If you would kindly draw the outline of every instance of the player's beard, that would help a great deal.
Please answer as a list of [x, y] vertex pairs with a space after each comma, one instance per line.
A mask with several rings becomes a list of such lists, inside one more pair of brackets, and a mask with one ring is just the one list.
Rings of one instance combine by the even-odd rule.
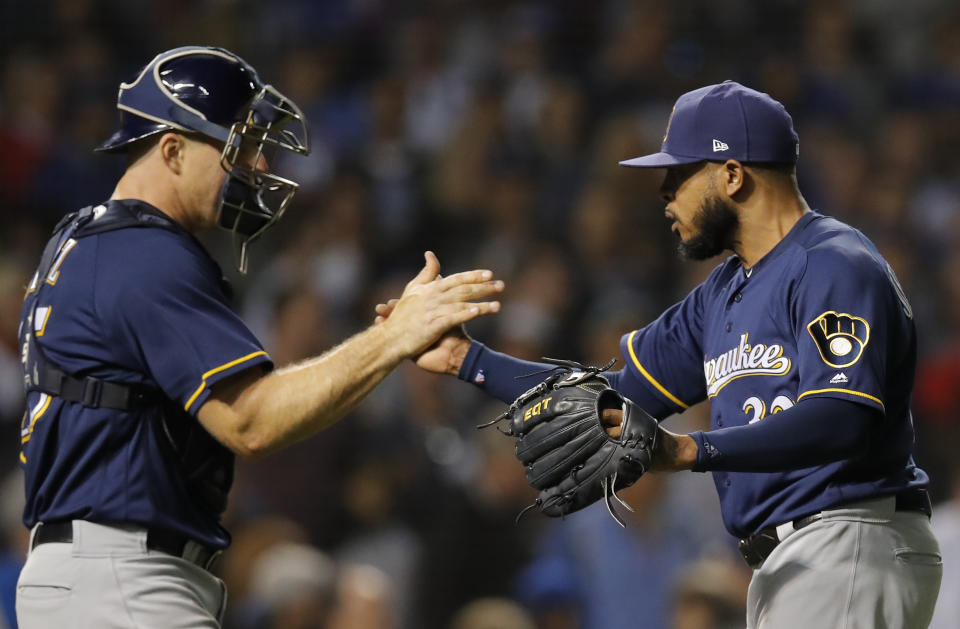
[[697, 233], [685, 241], [681, 240], [678, 246], [678, 251], [681, 257], [692, 260], [705, 260], [713, 257], [727, 250], [733, 250], [736, 243], [736, 235], [740, 225], [738, 212], [736, 207], [718, 195], [711, 195], [704, 199], [698, 211], [693, 217], [691, 222]]

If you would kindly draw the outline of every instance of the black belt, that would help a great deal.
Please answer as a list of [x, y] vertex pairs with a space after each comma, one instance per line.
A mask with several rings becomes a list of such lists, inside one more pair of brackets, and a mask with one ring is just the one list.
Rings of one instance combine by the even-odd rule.
[[[771, 526], [760, 530], [755, 534], [739, 540], [738, 547], [747, 564], [754, 569], [760, 566], [782, 540], [777, 532], [778, 526]], [[927, 489], [910, 489], [895, 495], [895, 511], [914, 511], [922, 513], [930, 517], [932, 512], [931, 503]], [[823, 511], [791, 521], [793, 531], [799, 530], [823, 518]], [[825, 511], [846, 508], [845, 504], [823, 510]]]
[[[160, 551], [173, 556], [181, 558], [205, 569], [209, 570], [222, 551], [209, 548], [187, 537], [161, 529], [147, 528], [147, 534], [146, 545], [148, 549]], [[31, 550], [39, 545], [47, 543], [73, 543], [73, 528], [72, 521], [57, 521], [59, 522], [40, 523], [34, 533]]]

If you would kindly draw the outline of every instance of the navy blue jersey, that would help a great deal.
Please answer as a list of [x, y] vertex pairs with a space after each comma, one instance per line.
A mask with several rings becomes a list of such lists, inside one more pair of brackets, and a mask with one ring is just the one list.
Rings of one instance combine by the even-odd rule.
[[[263, 347], [230, 307], [221, 271], [197, 240], [171, 222], [173, 229], [130, 227], [63, 241], [48, 273], [31, 281], [21, 316], [21, 328], [31, 325], [44, 355], [66, 373], [116, 382], [141, 384], [158, 389], [184, 421], [191, 421], [217, 381], [253, 366], [273, 367]], [[26, 475], [26, 507], [23, 521], [29, 527], [40, 521], [79, 519], [106, 522], [130, 522], [172, 530], [212, 546], [225, 548], [230, 538], [214, 516], [199, 509], [188, 493], [183, 471], [167, 453], [160, 416], [163, 405], [128, 411], [90, 407], [31, 390], [22, 429], [20, 460]], [[136, 201], [109, 202], [134, 205], [153, 213], [160, 212]]]
[[725, 525], [731, 533], [741, 538], [769, 525], [782, 523], [844, 502], [891, 494], [909, 487], [926, 486], [928, 477], [911, 459], [914, 433], [909, 406], [916, 362], [916, 335], [911, 308], [892, 270], [865, 235], [839, 221], [811, 211], [802, 217], [783, 240], [748, 272], [734, 255], [714, 269], [706, 281], [648, 326], [624, 336], [621, 345], [628, 368], [649, 390], [677, 411], [709, 398], [712, 429], [776, 420], [776, 414], [809, 397], [834, 397], [866, 405], [879, 411], [865, 451], [853, 458], [787, 472], [769, 473], [713, 472]]

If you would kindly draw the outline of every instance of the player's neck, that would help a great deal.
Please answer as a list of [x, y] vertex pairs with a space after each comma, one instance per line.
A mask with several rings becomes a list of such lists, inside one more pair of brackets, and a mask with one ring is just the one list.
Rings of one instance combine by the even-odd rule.
[[741, 206], [739, 238], [735, 250], [744, 268], [749, 269], [759, 261], [777, 245], [789, 232], [800, 218], [811, 209], [797, 189], [768, 188], [750, 197], [749, 202]]
[[118, 182], [110, 198], [115, 199], [135, 199], [146, 203], [156, 208], [189, 230], [188, 214], [182, 204], [176, 190], [173, 185], [165, 185], [161, 180], [162, 174], [151, 172], [146, 168], [130, 167], [124, 174]]

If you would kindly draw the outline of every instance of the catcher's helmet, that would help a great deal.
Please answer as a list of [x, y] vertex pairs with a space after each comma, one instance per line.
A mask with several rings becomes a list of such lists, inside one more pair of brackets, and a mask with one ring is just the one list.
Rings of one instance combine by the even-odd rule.
[[254, 69], [238, 56], [222, 48], [191, 46], [173, 49], [159, 54], [141, 70], [133, 81], [120, 85], [117, 101], [120, 118], [119, 130], [95, 150], [109, 152], [125, 151], [133, 142], [167, 131], [199, 134], [224, 143], [220, 164], [228, 174], [220, 194], [219, 225], [234, 234], [238, 242], [238, 269], [246, 271], [246, 246], [280, 218], [297, 188], [297, 183], [237, 161], [241, 147], [256, 150], [255, 165], [266, 148], [306, 155], [310, 151], [305, 117], [295, 103], [271, 86], [262, 82]]

